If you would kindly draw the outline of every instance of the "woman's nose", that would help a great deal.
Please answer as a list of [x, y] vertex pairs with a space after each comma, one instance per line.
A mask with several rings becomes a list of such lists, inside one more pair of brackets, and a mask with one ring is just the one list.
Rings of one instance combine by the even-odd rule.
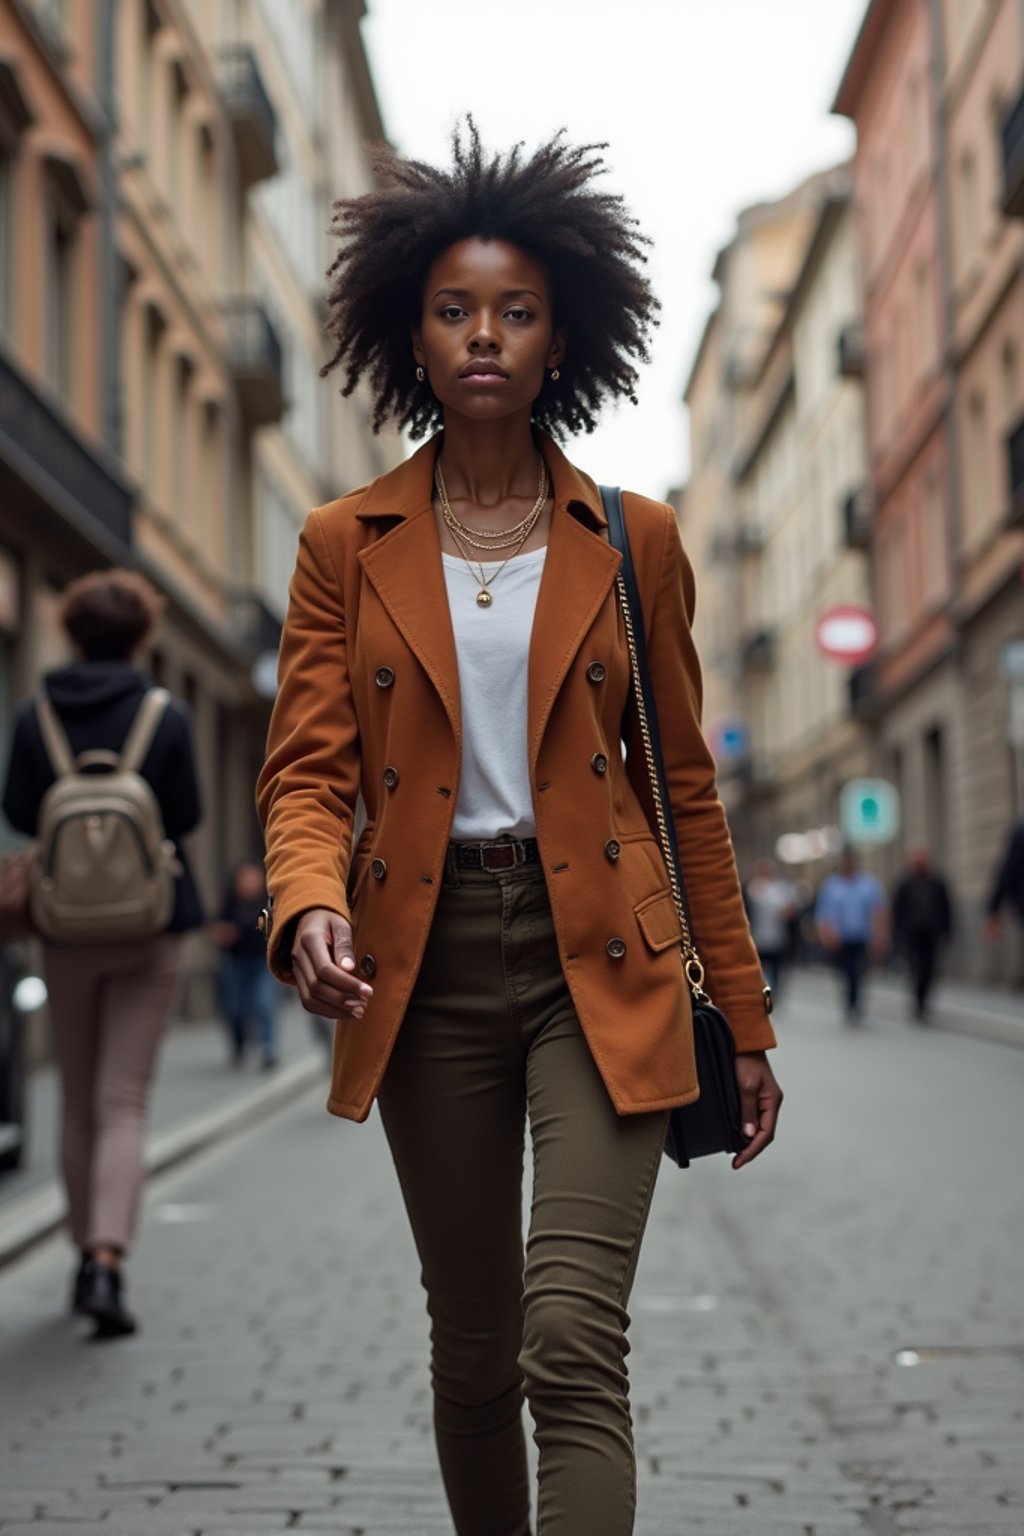
[[481, 312], [468, 345], [473, 350], [489, 349], [496, 350], [500, 347], [500, 336], [492, 318]]

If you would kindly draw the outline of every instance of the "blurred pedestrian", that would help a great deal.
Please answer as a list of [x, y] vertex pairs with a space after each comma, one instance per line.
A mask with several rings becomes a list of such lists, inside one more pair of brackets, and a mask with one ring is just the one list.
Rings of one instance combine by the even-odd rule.
[[[521, 1409], [525, 1387], [539, 1449], [538, 1527], [548, 1536], [625, 1536], [634, 1529], [635, 1464], [625, 1362], [628, 1299], [665, 1140], [669, 1109], [696, 1094], [678, 914], [644, 805], [650, 782], [634, 711], [629, 710], [626, 761], [619, 745], [632, 682], [601, 495], [550, 436], [588, 424], [602, 399], [628, 394], [654, 308], [632, 223], [619, 201], [593, 184], [603, 157], [557, 136], [536, 152], [487, 157], [471, 124], [444, 171], [380, 151], [378, 189], [336, 205], [343, 248], [334, 263], [328, 327], [346, 389], [369, 383], [377, 426], [393, 420], [434, 436], [397, 470], [310, 514], [302, 535], [281, 647], [280, 682], [257, 799], [267, 838], [271, 967], [297, 986], [305, 1009], [337, 1018], [330, 1110], [363, 1121], [376, 1098], [413, 1229], [431, 1316], [435, 1435], [457, 1536], [528, 1536], [531, 1498]], [[712, 992], [729, 1012], [748, 1145], [733, 1164], [744, 1167], [772, 1141], [781, 1096], [764, 1052], [775, 1041], [699, 710], [699, 670], [690, 630], [694, 583], [671, 508], [626, 494], [626, 518], [651, 639], [649, 659], [676, 824]], [[533, 1210], [524, 1254], [521, 1186], [527, 1123], [533, 1134]], [[369, 817], [353, 852], [353, 820], [360, 791]]]
[[893, 948], [906, 957], [912, 986], [914, 1018], [920, 1023], [927, 1022], [929, 1000], [934, 980], [938, 955], [952, 934], [952, 907], [946, 882], [932, 870], [927, 848], [917, 848], [910, 851], [905, 874], [898, 883], [893, 902]]
[[[62, 1088], [61, 1159], [72, 1237], [81, 1253], [72, 1291], [73, 1310], [94, 1319], [98, 1338], [134, 1333], [137, 1323], [125, 1304], [124, 1264], [134, 1240], [143, 1175], [143, 1141], [152, 1077], [178, 985], [183, 932], [203, 924], [201, 902], [179, 839], [198, 824], [201, 812], [189, 710], [181, 701], [155, 698], [150, 677], [135, 662], [162, 614], [162, 599], [140, 574], [113, 568], [79, 578], [64, 592], [59, 616], [78, 659], [45, 675], [40, 699], [27, 702], [17, 714], [3, 804], [4, 813], [16, 830], [36, 837], [47, 794], [59, 776], [52, 756], [67, 753], [60, 784], [83, 753], [92, 754], [91, 768], [114, 770], [132, 732], [149, 714], [153, 733], [138, 770], [155, 797], [164, 836], [174, 842], [173, 888], [168, 894], [170, 915], [153, 937], [97, 942], [44, 942], [44, 953], [54, 1050]], [[104, 833], [103, 817], [96, 816], [94, 832]]]
[[766, 980], [777, 998], [780, 991], [784, 963], [791, 952], [793, 925], [798, 909], [797, 891], [793, 883], [781, 876], [774, 860], [769, 857], [758, 861], [745, 893], [752, 934], [762, 965]]
[[1011, 828], [997, 869], [988, 903], [986, 929], [989, 940], [996, 943], [1002, 936], [1002, 910], [1008, 906], [1019, 922], [1024, 925], [1024, 818]]
[[212, 926], [212, 937], [222, 951], [219, 979], [223, 1016], [229, 1032], [232, 1059], [235, 1065], [242, 1065], [251, 1027], [256, 1026], [264, 1070], [273, 1070], [278, 1063], [276, 1000], [277, 983], [266, 964], [266, 945], [257, 923], [267, 900], [264, 866], [261, 860], [247, 859], [232, 871], [218, 921]]
[[883, 959], [888, 949], [888, 907], [884, 891], [876, 877], [861, 868], [855, 851], [848, 847], [841, 853], [839, 868], [822, 882], [815, 908], [815, 918], [820, 943], [836, 967], [842, 980], [845, 1016], [848, 1023], [855, 1024], [860, 1021], [862, 1009], [862, 982], [870, 959]]

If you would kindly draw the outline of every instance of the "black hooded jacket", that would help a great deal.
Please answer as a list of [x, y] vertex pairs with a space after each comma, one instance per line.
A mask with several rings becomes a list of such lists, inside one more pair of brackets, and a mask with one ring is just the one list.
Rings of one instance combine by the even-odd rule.
[[[58, 714], [75, 756], [92, 749], [121, 750], [144, 694], [153, 685], [150, 677], [129, 662], [78, 662], [46, 674], [43, 684]], [[166, 931], [181, 932], [201, 926], [205, 920], [200, 896], [179, 839], [198, 825], [202, 812], [192, 739], [191, 712], [182, 701], [171, 699], [140, 770], [158, 800], [167, 837], [174, 842], [183, 870], [177, 881], [175, 907]], [[31, 700], [19, 709], [14, 727], [3, 805], [5, 817], [16, 830], [33, 837], [37, 832], [41, 801], [55, 778]]]

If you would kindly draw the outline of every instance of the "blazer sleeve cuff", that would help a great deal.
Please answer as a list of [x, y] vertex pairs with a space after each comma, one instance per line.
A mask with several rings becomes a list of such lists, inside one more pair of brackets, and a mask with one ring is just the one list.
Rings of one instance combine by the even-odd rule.
[[778, 1043], [769, 1017], [765, 1010], [764, 998], [760, 996], [753, 1000], [747, 998], [743, 1002], [715, 999], [727, 1020], [737, 1052], [757, 1051], [773, 1049]]
[[292, 962], [292, 952], [298, 920], [306, 912], [315, 908], [327, 909], [350, 921], [348, 901], [343, 886], [332, 881], [315, 882], [311, 881], [284, 896], [273, 898], [270, 910], [272, 914], [268, 943], [268, 965], [277, 978], [288, 985], [296, 985]]

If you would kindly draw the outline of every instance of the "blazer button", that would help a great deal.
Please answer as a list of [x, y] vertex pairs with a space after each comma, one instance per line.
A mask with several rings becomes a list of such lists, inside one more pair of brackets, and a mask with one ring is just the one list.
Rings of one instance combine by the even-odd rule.
[[381, 666], [376, 670], [375, 677], [376, 685], [381, 688], [387, 688], [391, 686], [395, 679], [395, 674], [393, 669], [387, 666]]
[[606, 842], [604, 850], [606, 855], [610, 861], [614, 862], [618, 859], [621, 851], [621, 845], [619, 841], [615, 839], [611, 839]]
[[371, 864], [371, 873], [373, 877], [378, 880], [383, 880], [387, 872], [387, 866], [386, 861], [380, 858], [375, 858]]
[[606, 942], [606, 951], [610, 958], [617, 960], [621, 959], [626, 955], [627, 949], [626, 943], [622, 939], [617, 937], [613, 937]]
[[368, 977], [372, 977], [376, 974], [377, 966], [375, 959], [372, 954], [367, 953], [363, 956], [360, 962], [359, 968], [363, 976]]
[[591, 759], [591, 766], [595, 773], [602, 775], [607, 772], [608, 764], [608, 759], [604, 754], [599, 752], [594, 754]]
[[604, 665], [596, 661], [589, 664], [586, 674], [589, 681], [595, 684], [602, 682], [605, 678], [606, 672]]
[[386, 787], [393, 790], [399, 783], [399, 774], [397, 769], [391, 766], [387, 766], [383, 773], [383, 781]]

